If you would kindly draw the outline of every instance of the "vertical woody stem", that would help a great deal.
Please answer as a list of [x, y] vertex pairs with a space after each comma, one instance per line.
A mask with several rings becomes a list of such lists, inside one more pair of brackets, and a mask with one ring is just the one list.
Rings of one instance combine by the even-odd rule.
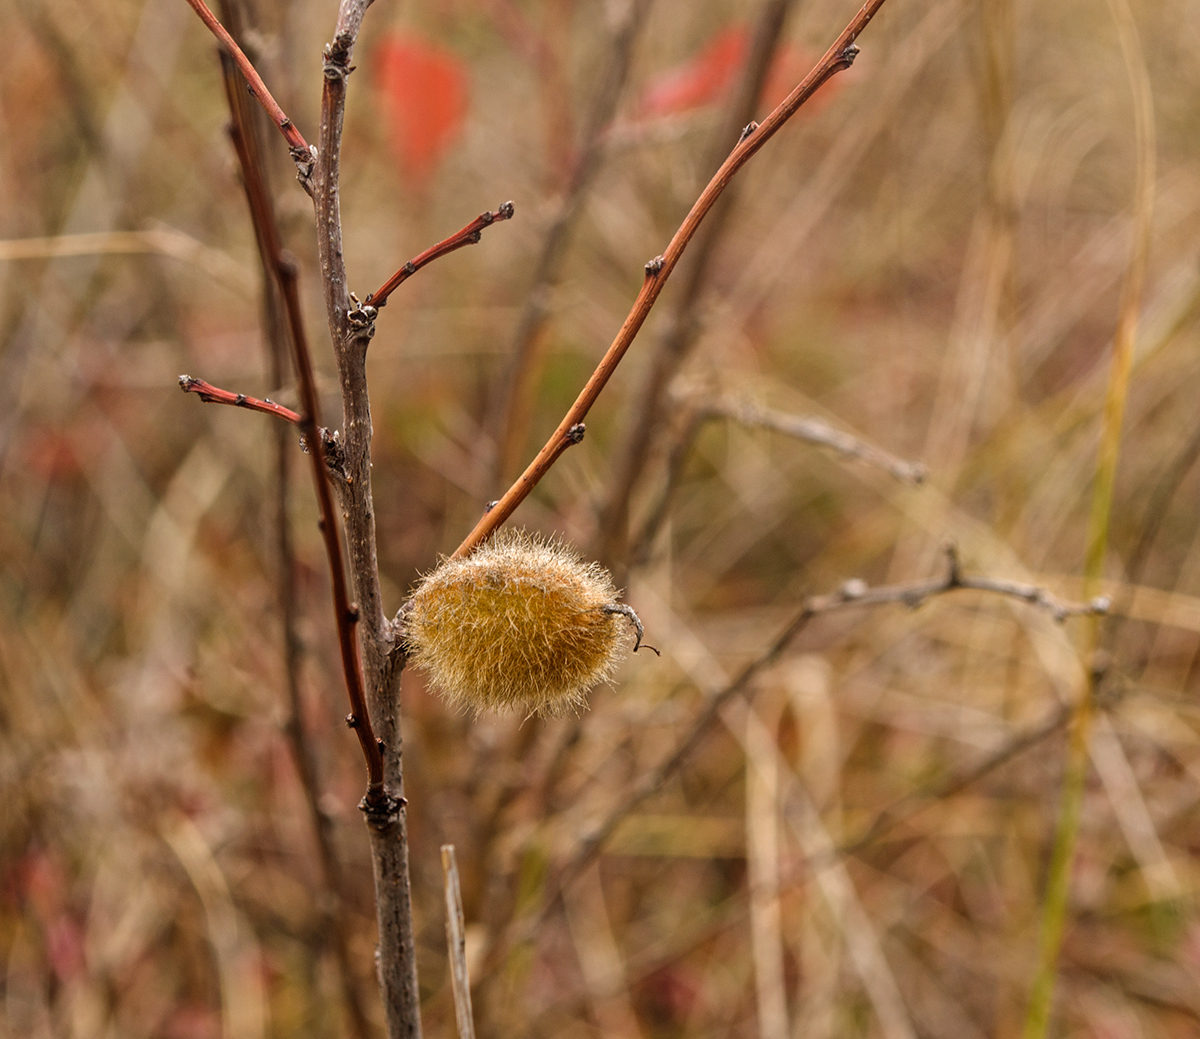
[[376, 551], [374, 506], [370, 479], [372, 430], [365, 361], [373, 326], [351, 302], [343, 256], [339, 195], [340, 150], [346, 91], [354, 45], [369, 0], [342, 0], [333, 41], [326, 47], [317, 164], [313, 175], [318, 245], [328, 322], [336, 359], [342, 398], [346, 481], [340, 486], [350, 569], [359, 606], [364, 673], [369, 711], [383, 746], [385, 788], [389, 798], [384, 812], [364, 804], [371, 840], [379, 936], [378, 967], [389, 1039], [421, 1039], [415, 955], [398, 700], [403, 655], [390, 622], [384, 617]]

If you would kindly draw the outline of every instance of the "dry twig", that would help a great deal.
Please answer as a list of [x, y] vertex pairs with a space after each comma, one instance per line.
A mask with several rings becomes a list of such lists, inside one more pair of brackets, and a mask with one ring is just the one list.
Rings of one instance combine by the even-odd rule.
[[703, 418], [726, 417], [746, 426], [767, 429], [820, 446], [827, 447], [846, 457], [858, 459], [885, 471], [903, 482], [918, 485], [926, 479], [927, 469], [922, 463], [901, 459], [866, 441], [862, 440], [811, 417], [793, 415], [749, 402], [726, 397], [722, 397], [701, 403], [697, 410]]
[[375, 311], [384, 306], [388, 297], [396, 288], [419, 270], [440, 257], [468, 245], [477, 244], [481, 239], [483, 230], [496, 222], [512, 219], [515, 205], [510, 201], [500, 205], [497, 210], [484, 212], [457, 232], [414, 257], [393, 274], [379, 289], [367, 296], [362, 308], [374, 307]]
[[238, 392], [221, 389], [204, 380], [184, 374], [179, 376], [178, 383], [184, 392], [196, 393], [201, 401], [238, 407], [271, 415], [297, 425], [302, 424], [302, 415], [274, 402], [268, 398], [260, 399]]

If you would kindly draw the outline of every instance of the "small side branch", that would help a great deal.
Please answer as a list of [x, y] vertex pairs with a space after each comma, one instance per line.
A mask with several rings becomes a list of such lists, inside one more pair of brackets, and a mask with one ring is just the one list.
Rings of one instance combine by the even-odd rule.
[[703, 220], [737, 172], [829, 79], [852, 65], [859, 51], [854, 42], [885, 0], [868, 0], [810, 73], [759, 126], [741, 139], [704, 189], [663, 253], [647, 263], [643, 286], [619, 332], [567, 414], [536, 457], [495, 506], [487, 510], [451, 557], [460, 559], [493, 534], [525, 499], [570, 443], [567, 433], [581, 424], [642, 327], [670, 275]]
[[226, 29], [202, 0], [187, 0], [233, 61], [246, 81], [250, 91], [283, 135], [289, 147], [289, 151], [297, 167], [298, 177], [305, 190], [311, 192], [311, 177], [314, 165], [315, 153], [297, 128], [275, 100], [248, 58]]
[[272, 401], [268, 398], [261, 399], [219, 388], [203, 380], [184, 374], [179, 376], [179, 384], [184, 393], [196, 393], [201, 401], [239, 407], [275, 416], [295, 425], [302, 424], [302, 416], [296, 412]]
[[920, 485], [927, 477], [927, 468], [921, 463], [901, 459], [878, 447], [811, 417], [797, 416], [732, 398], [720, 398], [700, 404], [699, 411], [707, 417], [725, 417], [746, 426], [772, 430], [781, 434], [831, 449], [844, 456], [860, 460], [889, 473], [897, 479], [910, 484]]
[[444, 887], [446, 910], [446, 932], [456, 1019], [458, 1039], [475, 1039], [468, 967], [465, 950], [465, 925], [458, 870], [454, 845], [443, 845], [440, 850], [444, 877]]
[[454, 234], [419, 254], [399, 269], [377, 290], [369, 295], [364, 302], [364, 308], [370, 306], [377, 310], [383, 307], [391, 293], [416, 272], [435, 260], [465, 246], [478, 243], [481, 239], [483, 230], [494, 223], [511, 219], [515, 211], [513, 202], [509, 201], [500, 205], [497, 210], [485, 212]]

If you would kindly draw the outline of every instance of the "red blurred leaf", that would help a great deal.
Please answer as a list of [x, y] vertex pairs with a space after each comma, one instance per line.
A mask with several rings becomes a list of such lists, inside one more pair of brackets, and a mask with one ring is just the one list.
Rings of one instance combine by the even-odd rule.
[[719, 100], [730, 87], [742, 63], [746, 48], [747, 36], [744, 26], [732, 25], [718, 31], [703, 48], [688, 60], [652, 78], [640, 98], [637, 106], [638, 114], [643, 117], [663, 116], [687, 111]]
[[467, 108], [467, 74], [464, 65], [456, 55], [417, 37], [394, 32], [386, 35], [377, 43], [373, 52], [373, 83], [380, 94], [389, 132], [389, 142], [400, 165], [418, 185], [426, 182], [461, 131]]
[[[703, 48], [686, 61], [652, 78], [636, 104], [636, 118], [644, 119], [676, 114], [721, 101], [732, 88], [741, 72], [748, 44], [748, 34], [745, 26], [734, 24], [718, 31]], [[773, 109], [799, 84], [816, 62], [811, 55], [790, 43], [784, 43], [777, 50], [763, 88], [761, 101], [764, 112]], [[826, 85], [817, 96], [824, 99], [829, 89]]]

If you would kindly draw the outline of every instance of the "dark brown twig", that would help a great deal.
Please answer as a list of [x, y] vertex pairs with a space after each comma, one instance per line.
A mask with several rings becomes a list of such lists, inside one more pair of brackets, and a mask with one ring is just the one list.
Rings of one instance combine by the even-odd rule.
[[219, 388], [206, 381], [185, 374], [178, 377], [179, 385], [184, 392], [196, 393], [203, 402], [234, 406], [275, 416], [293, 424], [300, 425], [303, 417], [296, 412], [272, 401], [268, 398], [261, 399]]
[[854, 42], [885, 0], [868, 0], [811, 72], [764, 121], [743, 137], [701, 194], [662, 255], [646, 263], [644, 285], [616, 337], [579, 396], [549, 440], [520, 477], [494, 506], [488, 509], [471, 532], [451, 557], [461, 558], [489, 537], [513, 512], [567, 448], [578, 441], [584, 419], [635, 338], [691, 238], [735, 174], [828, 79], [851, 66], [859, 51]]
[[[282, 625], [282, 645], [288, 712], [284, 730], [290, 746], [313, 831], [319, 865], [320, 892], [317, 904], [321, 921], [317, 949], [331, 945], [341, 982], [342, 996], [349, 1030], [356, 1039], [370, 1039], [371, 1029], [359, 991], [350, 946], [349, 923], [344, 913], [343, 887], [330, 814], [323, 809], [317, 755], [304, 725], [300, 678], [301, 646], [297, 628], [298, 610], [295, 575], [295, 555], [289, 506], [291, 479], [291, 437], [284, 426], [273, 427], [276, 471], [274, 521], [277, 549], [277, 595]], [[236, 150], [244, 151], [249, 165], [259, 170], [272, 220], [263, 223], [275, 224], [273, 193], [265, 154], [264, 114], [253, 109], [231, 56], [221, 51], [221, 62], [232, 121], [230, 131]], [[264, 330], [272, 385], [282, 386], [290, 373], [288, 361], [293, 351], [278, 283], [272, 272], [272, 257], [267, 250], [267, 236], [256, 234], [263, 277], [262, 295]], [[244, 38], [243, 9], [236, 0], [221, 0], [221, 14], [235, 39]], [[327, 463], [340, 464], [340, 443], [322, 427], [320, 431]]]
[[314, 162], [314, 153], [303, 136], [275, 100], [248, 58], [233, 38], [202, 0], [187, 0], [233, 61], [246, 82], [251, 93], [283, 135], [289, 147], [289, 151], [297, 167], [300, 182], [308, 191]]
[[323, 438], [316, 434], [320, 424], [314, 371], [303, 322], [295, 263], [284, 255], [261, 165], [255, 162], [241, 134], [232, 135], [238, 156], [255, 231], [263, 251], [269, 258], [282, 298], [292, 344], [303, 410], [298, 423], [307, 445], [319, 507], [319, 523], [330, 567], [332, 591], [343, 669], [351, 710], [348, 721], [358, 737], [367, 766], [368, 786], [364, 801], [376, 809], [385, 809], [389, 801], [385, 792], [382, 755], [367, 708], [356, 631], [359, 615], [358, 607], [350, 601], [335, 508], [327, 479]]
[[497, 210], [484, 212], [459, 231], [414, 257], [392, 275], [379, 289], [367, 296], [363, 306], [379, 309], [385, 305], [390, 294], [413, 274], [435, 260], [465, 246], [478, 243], [481, 239], [483, 230], [496, 222], [512, 219], [515, 205], [510, 201], [500, 205]]

